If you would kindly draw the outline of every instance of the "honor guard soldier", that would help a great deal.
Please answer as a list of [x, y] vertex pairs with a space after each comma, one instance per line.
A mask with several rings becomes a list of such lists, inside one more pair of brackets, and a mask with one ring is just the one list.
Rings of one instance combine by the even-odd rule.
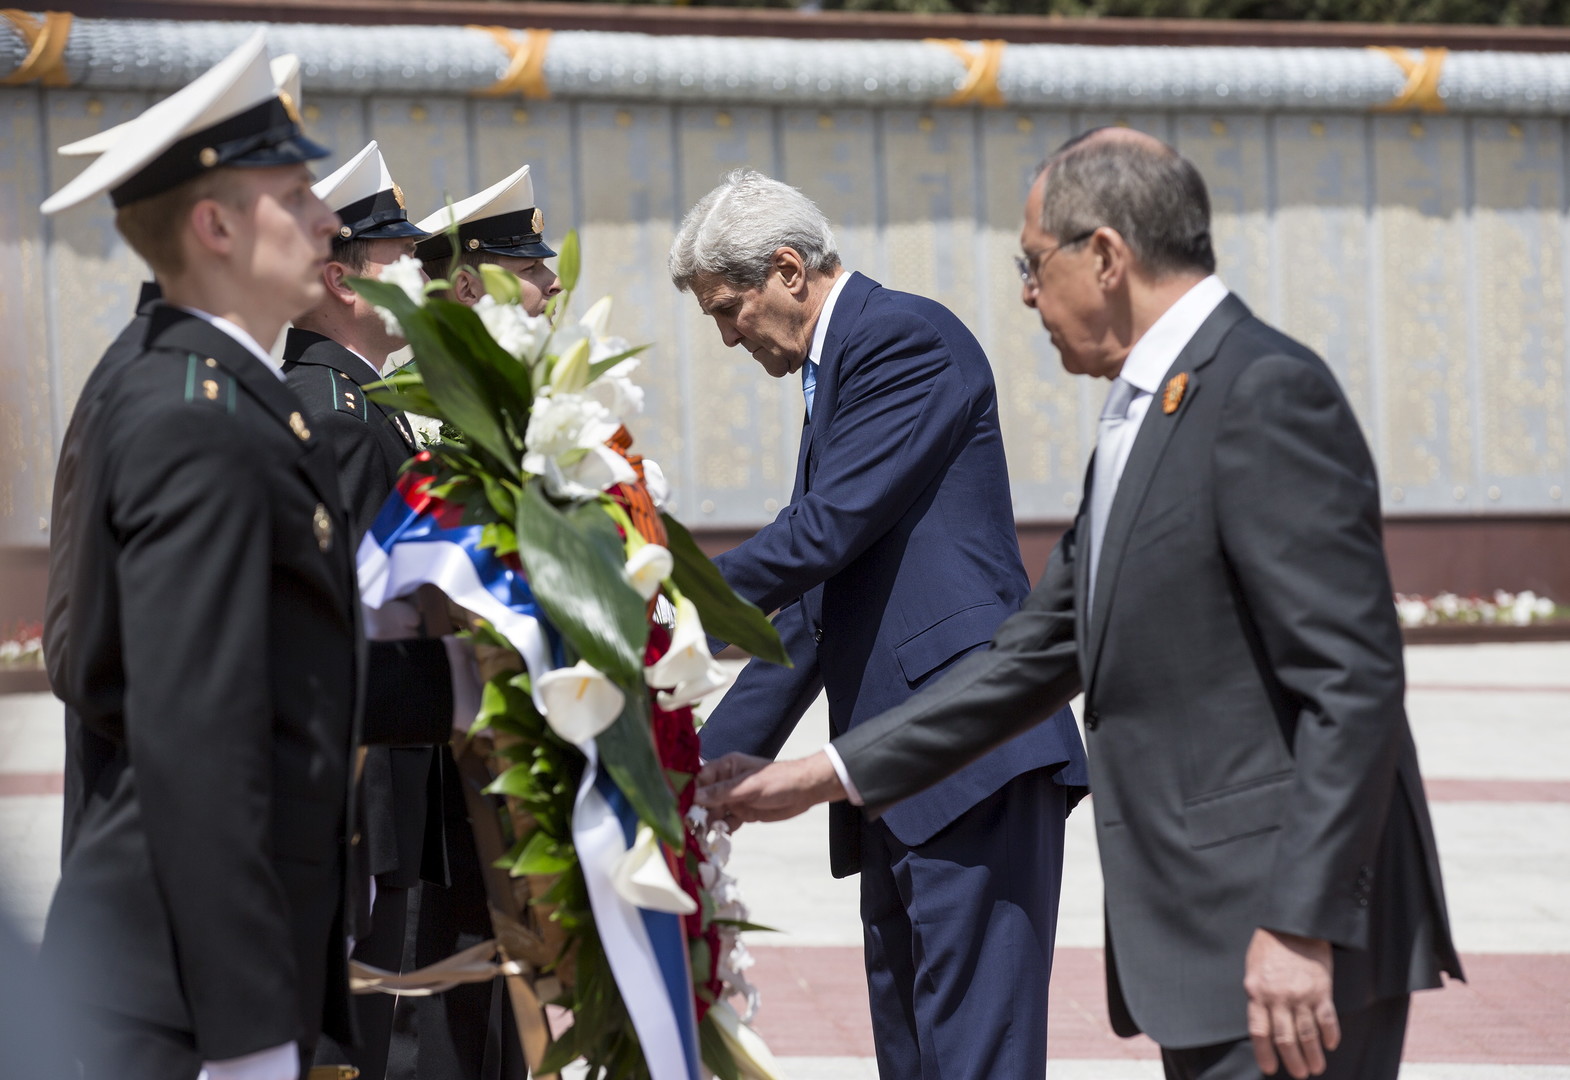
[[[418, 253], [431, 277], [451, 280], [453, 298], [471, 306], [486, 292], [479, 276], [472, 268], [484, 263], [495, 263], [515, 275], [521, 284], [521, 305], [529, 316], [542, 315], [549, 299], [561, 291], [561, 282], [545, 261], [558, 254], [543, 241], [543, 214], [535, 202], [530, 167], [526, 165], [487, 189], [452, 205], [442, 207], [418, 223], [419, 228], [432, 235], [419, 245]], [[448, 230], [457, 225], [457, 251], [455, 256]]]
[[[292, 53], [278, 56], [270, 60], [269, 67], [275, 82], [280, 100], [290, 102], [297, 111], [303, 106], [301, 87], [301, 65], [298, 56]], [[65, 157], [83, 157], [100, 155], [117, 141], [128, 129], [133, 129], [138, 121], [132, 120], [113, 126], [88, 137], [59, 147], [56, 153]], [[155, 279], [141, 283], [135, 310], [140, 314], [154, 301], [161, 297], [161, 288]]]
[[[403, 413], [366, 396], [391, 352], [403, 346], [374, 308], [347, 283], [353, 277], [379, 277], [383, 268], [413, 254], [416, 242], [429, 235], [408, 221], [402, 196], [374, 140], [339, 169], [315, 185], [315, 193], [340, 215], [329, 261], [320, 273], [325, 291], [319, 303], [295, 319], [284, 346], [284, 374], [304, 405], [307, 422], [332, 445], [356, 548], [392, 490], [404, 463], [417, 450], [411, 426]], [[367, 752], [361, 781], [362, 835], [355, 872], [376, 878], [369, 923], [357, 926], [355, 959], [392, 972], [452, 954], [491, 936], [483, 886], [458, 776], [444, 744], [424, 747], [372, 747]], [[429, 997], [362, 996], [355, 1002], [361, 1045], [353, 1049], [324, 1038], [316, 1054], [318, 1064], [353, 1064], [367, 1077], [481, 1078], [491, 1014], [491, 986], [480, 983]], [[478, 708], [479, 686], [467, 645], [452, 636], [383, 641], [371, 655], [367, 675], [367, 724], [379, 709], [403, 716], [423, 715], [440, 728], [471, 723]], [[377, 613], [392, 622], [371, 632], [396, 636], [417, 632], [419, 620], [411, 604]], [[510, 1027], [498, 1045], [518, 1057]]]
[[336, 216], [312, 191], [307, 163], [329, 152], [304, 136], [296, 108], [278, 94], [259, 32], [203, 76], [153, 107], [42, 208], [52, 215], [109, 192], [119, 231], [152, 268], [167, 296], [150, 309], [138, 348], [80, 396], [62, 447], [56, 490], [47, 633], [51, 682], [77, 732], [65, 783], [81, 797], [67, 809], [61, 879], [49, 912], [41, 954], [82, 1026], [73, 1047], [91, 1080], [261, 1080], [295, 1080], [321, 1032], [352, 1038], [344, 933], [347, 853], [355, 822], [350, 768], [357, 732], [360, 632], [350, 529], [326, 440], [314, 433], [264, 345], [317, 300]]

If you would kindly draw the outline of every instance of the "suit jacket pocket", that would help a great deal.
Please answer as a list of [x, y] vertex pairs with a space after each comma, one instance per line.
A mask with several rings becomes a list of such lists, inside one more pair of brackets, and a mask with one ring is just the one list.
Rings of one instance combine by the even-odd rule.
[[906, 681], [914, 684], [963, 652], [990, 641], [1007, 612], [1001, 604], [990, 600], [958, 610], [905, 640], [894, 649]]
[[1184, 802], [1185, 827], [1189, 846], [1196, 849], [1209, 847], [1247, 836], [1269, 831], [1279, 827], [1288, 791], [1295, 775], [1288, 771], [1233, 785]]

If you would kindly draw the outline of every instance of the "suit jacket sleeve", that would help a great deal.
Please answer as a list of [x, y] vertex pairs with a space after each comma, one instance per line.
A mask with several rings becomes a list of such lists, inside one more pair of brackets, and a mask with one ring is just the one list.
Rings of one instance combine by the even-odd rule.
[[447, 743], [451, 735], [454, 709], [451, 668], [445, 645], [440, 637], [368, 642], [366, 697], [362, 723], [362, 743], [369, 745], [415, 746]]
[[823, 684], [814, 641], [799, 601], [782, 609], [772, 621], [795, 667], [790, 668], [756, 659], [750, 661], [711, 715], [700, 733], [703, 756], [709, 761], [733, 751], [771, 758], [775, 758], [804, 713], [821, 691]]
[[746, 542], [715, 560], [731, 587], [765, 611], [777, 609], [844, 569], [905, 513], [959, 447], [972, 425], [973, 413], [988, 401], [967, 385], [942, 338], [924, 318], [898, 312], [878, 319], [876, 337], [869, 331], [849, 343], [841, 354], [835, 410], [811, 451], [816, 464], [809, 491]]
[[1071, 529], [1054, 549], [1042, 578], [1020, 609], [1001, 624], [989, 649], [968, 654], [940, 679], [895, 708], [859, 725], [833, 742], [871, 816], [877, 817], [888, 805], [924, 790], [1010, 738], [1051, 717], [1081, 690], [1075, 632], [1073, 551], [1075, 531]]
[[1296, 769], [1262, 926], [1355, 947], [1366, 945], [1367, 910], [1354, 900], [1359, 877], [1373, 864], [1392, 794], [1404, 722], [1401, 640], [1382, 543], [1375, 471], [1355, 418], [1329, 372], [1317, 359], [1272, 355], [1253, 362], [1234, 382], [1221, 419], [1214, 450], [1217, 517], [1224, 552], [1232, 568], [1245, 611], [1273, 674], [1288, 695], [1295, 720], [1283, 734], [1293, 749]]
[[223, 1060], [295, 1040], [301, 1011], [287, 901], [271, 856], [275, 746], [268, 619], [273, 537], [267, 477], [232, 421], [215, 410], [188, 407], [153, 419], [123, 434], [117, 468], [114, 527], [123, 539], [117, 569], [123, 595], [121, 607], [126, 734], [154, 876], [167, 902], [180, 975], [194, 1019], [197, 1049], [205, 1059]]

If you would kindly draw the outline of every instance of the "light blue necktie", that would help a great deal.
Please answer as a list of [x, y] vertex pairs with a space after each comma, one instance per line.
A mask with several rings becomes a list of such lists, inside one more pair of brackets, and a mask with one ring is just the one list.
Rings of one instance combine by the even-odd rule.
[[807, 420], [811, 420], [814, 399], [817, 380], [817, 372], [818, 364], [809, 358], [802, 368], [803, 389]]
[[1126, 437], [1128, 407], [1138, 392], [1136, 386], [1121, 378], [1114, 380], [1100, 418], [1094, 460], [1090, 510], [1091, 528], [1087, 602], [1093, 603], [1098, 568], [1111, 506], [1119, 481], [1118, 461], [1122, 443]]

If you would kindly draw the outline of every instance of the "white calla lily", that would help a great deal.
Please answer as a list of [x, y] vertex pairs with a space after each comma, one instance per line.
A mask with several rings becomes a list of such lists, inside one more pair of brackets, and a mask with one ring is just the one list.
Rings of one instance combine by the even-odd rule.
[[613, 302], [611, 295], [606, 295], [590, 307], [579, 320], [579, 324], [591, 338], [601, 338], [606, 336]]
[[675, 622], [670, 650], [656, 662], [645, 669], [645, 680], [651, 687], [662, 688], [656, 699], [662, 708], [673, 709], [692, 704], [706, 695], [724, 687], [729, 680], [729, 674], [714, 659], [709, 650], [708, 640], [696, 607], [685, 596], [677, 600]]
[[774, 1057], [761, 1037], [741, 1019], [728, 1001], [722, 999], [711, 1006], [708, 1015], [712, 1016], [726, 1046], [731, 1052], [743, 1080], [784, 1080], [785, 1076], [779, 1063]]
[[652, 599], [659, 590], [663, 581], [670, 576], [674, 567], [673, 557], [668, 549], [660, 545], [649, 543], [639, 548], [626, 562], [626, 572], [634, 587], [645, 600]]
[[640, 823], [633, 846], [622, 856], [612, 874], [612, 884], [618, 895], [636, 907], [680, 915], [689, 915], [697, 912], [697, 903], [676, 883], [654, 831], [646, 824]]
[[608, 677], [583, 660], [568, 668], [561, 668], [542, 674], [536, 681], [537, 696], [548, 724], [559, 736], [576, 745], [583, 745], [607, 729], [620, 715], [625, 704], [625, 694]]

